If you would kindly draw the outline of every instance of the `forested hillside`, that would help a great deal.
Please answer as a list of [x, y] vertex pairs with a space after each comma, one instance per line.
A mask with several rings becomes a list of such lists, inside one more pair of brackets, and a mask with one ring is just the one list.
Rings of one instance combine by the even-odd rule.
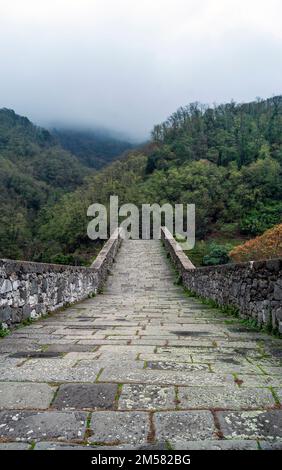
[[[282, 158], [282, 134], [281, 97], [276, 97], [268, 100], [239, 105], [232, 103], [212, 108], [208, 108], [195, 104], [189, 106], [178, 111], [163, 124], [155, 127], [152, 136], [152, 142], [141, 150], [133, 152], [125, 159], [114, 163], [97, 174], [90, 177], [85, 185], [77, 191], [66, 197], [50, 211], [45, 211], [40, 223], [39, 236], [48, 246], [48, 260], [54, 251], [66, 253], [75, 251], [94, 243], [87, 240], [86, 229], [88, 221], [86, 214], [88, 205], [94, 202], [107, 203], [111, 194], [118, 194], [121, 203], [132, 202], [139, 205], [146, 202], [196, 204], [197, 240], [225, 240], [229, 243], [227, 252], [234, 243], [261, 233], [281, 220], [282, 196], [281, 164]], [[56, 247], [47, 240], [56, 240]], [[208, 255], [204, 249], [203, 255]]]
[[34, 254], [35, 220], [40, 209], [43, 205], [55, 203], [64, 192], [73, 190], [82, 183], [83, 179], [88, 173], [87, 169], [82, 165], [77, 158], [61, 148], [47, 130], [34, 126], [27, 118], [17, 115], [14, 111], [6, 109], [0, 109], [0, 211], [1, 215], [0, 234], [0, 257], [17, 258], [21, 257], [32, 258]]
[[[132, 151], [124, 158], [89, 176], [77, 190], [63, 196], [56, 204], [43, 207], [36, 220], [36, 231], [33, 235], [33, 251], [29, 257], [42, 261], [87, 262], [95, 249], [95, 242], [88, 240], [86, 231], [89, 220], [86, 215], [88, 206], [96, 201], [108, 205], [109, 195], [119, 195], [120, 203], [130, 202], [140, 205], [144, 203], [196, 203], [196, 231], [199, 263], [204, 260], [218, 260], [218, 250], [213, 243], [228, 244], [228, 251], [237, 243], [260, 234], [281, 221], [282, 203], [282, 181], [281, 174], [282, 152], [282, 97], [278, 96], [267, 100], [244, 104], [231, 103], [210, 108], [197, 104], [192, 104], [179, 110], [164, 123], [154, 128], [151, 142], [142, 148]], [[211, 242], [216, 255], [210, 256], [205, 246]]]
[[[63, 194], [73, 191], [83, 183], [84, 178], [94, 172], [94, 169], [106, 165], [119, 154], [132, 145], [111, 137], [105, 134], [69, 131], [65, 133], [54, 133], [34, 125], [25, 117], [19, 116], [13, 110], [5, 109], [0, 109], [0, 222], [0, 257], [7, 258], [38, 259], [42, 258], [45, 246], [38, 236], [38, 217], [42, 209], [52, 208], [54, 204], [59, 201]], [[59, 250], [58, 259], [64, 261]], [[57, 260], [56, 255], [53, 260]]]
[[99, 169], [108, 164], [114, 160], [127, 150], [131, 149], [133, 145], [127, 141], [113, 137], [109, 132], [98, 130], [92, 130], [86, 131], [74, 129], [55, 129], [51, 132], [58, 140], [62, 147], [70, 152], [74, 155], [85, 165], [91, 168]]

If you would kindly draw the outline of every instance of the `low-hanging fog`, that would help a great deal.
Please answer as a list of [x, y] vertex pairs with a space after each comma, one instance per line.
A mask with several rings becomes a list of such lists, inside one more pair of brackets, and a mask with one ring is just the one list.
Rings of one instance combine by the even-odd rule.
[[153, 125], [163, 120], [178, 107], [192, 101], [200, 101], [206, 103], [254, 100], [257, 96], [264, 98], [281, 92], [282, 74], [282, 31], [281, 27], [282, 5], [280, 0], [52, 0], [0, 0], [0, 107], [13, 108], [16, 112], [27, 116], [36, 123], [46, 126], [106, 127], [140, 140], [147, 138]]

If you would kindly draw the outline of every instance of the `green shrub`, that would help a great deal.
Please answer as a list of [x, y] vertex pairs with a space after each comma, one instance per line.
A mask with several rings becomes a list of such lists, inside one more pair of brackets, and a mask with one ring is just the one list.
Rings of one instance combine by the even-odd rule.
[[227, 264], [230, 260], [228, 253], [229, 253], [230, 249], [231, 248], [226, 245], [219, 245], [215, 243], [211, 243], [209, 250], [209, 253], [203, 257], [203, 265], [207, 266], [216, 265]]

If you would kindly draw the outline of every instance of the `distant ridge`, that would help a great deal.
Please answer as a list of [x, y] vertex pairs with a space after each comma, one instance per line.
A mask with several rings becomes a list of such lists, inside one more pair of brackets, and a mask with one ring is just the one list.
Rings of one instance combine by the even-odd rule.
[[85, 165], [91, 168], [99, 169], [122, 155], [126, 151], [132, 149], [133, 144], [127, 141], [120, 140], [116, 137], [111, 135], [110, 131], [99, 130], [58, 129], [57, 128], [51, 130], [52, 135], [56, 137], [62, 147], [73, 154]]

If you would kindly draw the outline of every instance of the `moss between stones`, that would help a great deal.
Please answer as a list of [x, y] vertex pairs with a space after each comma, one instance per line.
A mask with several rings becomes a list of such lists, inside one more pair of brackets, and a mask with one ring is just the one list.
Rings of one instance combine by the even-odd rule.
[[[167, 258], [169, 259], [169, 263], [175, 273], [176, 279], [174, 283], [176, 285], [182, 285], [184, 292], [187, 297], [195, 298], [205, 305], [209, 306], [210, 308], [219, 310], [222, 313], [226, 315], [235, 318], [229, 322], [242, 324], [251, 330], [264, 333], [269, 334], [279, 339], [282, 339], [282, 334], [278, 331], [277, 327], [273, 327], [271, 319], [269, 321], [266, 325], [260, 324], [253, 318], [240, 318], [240, 314], [239, 309], [231, 305], [221, 305], [213, 299], [207, 298], [201, 296], [195, 292], [190, 290], [186, 287], [183, 284], [182, 276], [181, 275], [173, 262], [169, 252], [167, 252]], [[162, 245], [165, 252], [166, 248], [164, 243], [162, 239]]]
[[[211, 299], [205, 298], [190, 290], [183, 286], [184, 291], [185, 295], [189, 297], [196, 298], [202, 303], [209, 306], [212, 309], [216, 309], [228, 316], [234, 317], [234, 320], [230, 323], [239, 323], [245, 326], [251, 330], [268, 334], [274, 336], [279, 339], [282, 339], [282, 334], [278, 332], [277, 328], [273, 328], [271, 320], [265, 325], [258, 323], [255, 319], [251, 318], [240, 318], [240, 314], [239, 310], [235, 307], [230, 305], [222, 305], [218, 304], [215, 300]], [[224, 322], [228, 323], [228, 320]]]

